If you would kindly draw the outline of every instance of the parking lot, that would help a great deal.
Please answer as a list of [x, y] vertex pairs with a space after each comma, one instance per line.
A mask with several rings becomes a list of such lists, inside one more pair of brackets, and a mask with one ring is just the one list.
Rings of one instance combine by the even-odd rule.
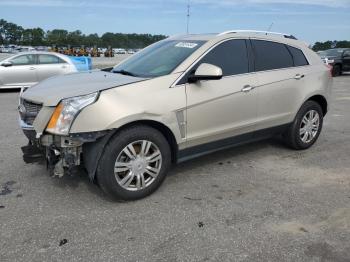
[[334, 78], [333, 107], [325, 119], [323, 131], [317, 143], [308, 151], [294, 151], [287, 148], [277, 139], [259, 142], [215, 153], [177, 166], [156, 193], [145, 199], [134, 202], [112, 202], [103, 195], [97, 186], [91, 183], [83, 173], [75, 176], [66, 176], [61, 179], [49, 177], [44, 164], [24, 164], [20, 147], [27, 143], [17, 123], [17, 106], [18, 92], [0, 92], [1, 125], [0, 130], [0, 261], [242, 261], [350, 261], [350, 75]]

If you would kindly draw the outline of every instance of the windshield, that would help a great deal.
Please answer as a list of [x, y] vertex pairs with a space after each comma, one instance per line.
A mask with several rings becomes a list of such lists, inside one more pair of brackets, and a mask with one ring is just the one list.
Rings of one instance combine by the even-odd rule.
[[331, 49], [323, 51], [322, 55], [325, 56], [341, 56], [341, 54], [342, 54], [344, 50], [342, 49]]
[[126, 74], [134, 76], [145, 77], [154, 77], [166, 75], [170, 73], [188, 57], [196, 50], [205, 43], [205, 41], [165, 40], [157, 43], [152, 46], [141, 51], [126, 61], [115, 67], [111, 72]]

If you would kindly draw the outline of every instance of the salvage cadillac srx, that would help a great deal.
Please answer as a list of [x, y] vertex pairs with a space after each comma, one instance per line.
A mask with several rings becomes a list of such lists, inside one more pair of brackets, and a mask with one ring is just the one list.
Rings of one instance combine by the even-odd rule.
[[50, 78], [21, 93], [19, 110], [22, 129], [30, 141], [28, 147], [43, 152], [54, 174], [60, 176], [70, 172], [77, 166], [84, 167], [92, 181], [97, 181], [101, 188], [111, 197], [126, 200], [135, 200], [149, 195], [160, 186], [172, 164], [234, 145], [282, 134], [289, 147], [297, 150], [306, 149], [313, 145], [320, 135], [323, 119], [328, 110], [332, 79], [329, 69], [315, 53], [292, 35], [269, 32], [249, 31], [231, 31], [218, 34], [176, 36], [158, 42], [137, 53], [110, 70], [86, 72]]

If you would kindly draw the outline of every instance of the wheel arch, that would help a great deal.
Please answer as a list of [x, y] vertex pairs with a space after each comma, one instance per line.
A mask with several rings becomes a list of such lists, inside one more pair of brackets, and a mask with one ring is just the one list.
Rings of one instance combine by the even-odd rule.
[[171, 150], [172, 163], [175, 163], [177, 160], [178, 151], [178, 147], [175, 136], [169, 127], [157, 121], [151, 120], [137, 120], [125, 124], [116, 129], [112, 129], [103, 137], [91, 143], [87, 143], [83, 144], [83, 157], [84, 165], [86, 169], [91, 180], [95, 180], [95, 177], [98, 164], [106, 146], [109, 141], [122, 130], [129, 127], [138, 125], [142, 125], [151, 127], [157, 130], [162, 133], [168, 142]]
[[324, 96], [320, 95], [315, 95], [313, 96], [312, 96], [305, 101], [305, 102], [309, 101], [313, 101], [319, 104], [321, 107], [323, 114], [324, 117], [327, 114], [328, 110], [328, 104], [327, 100]]

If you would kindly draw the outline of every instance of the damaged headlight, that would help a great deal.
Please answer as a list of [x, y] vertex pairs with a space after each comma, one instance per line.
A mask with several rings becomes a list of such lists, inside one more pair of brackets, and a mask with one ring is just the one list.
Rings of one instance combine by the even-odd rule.
[[68, 135], [71, 126], [74, 120], [80, 111], [87, 106], [95, 102], [98, 96], [98, 92], [87, 95], [80, 96], [64, 99], [62, 100], [56, 108], [52, 115], [46, 130], [51, 133], [55, 134], [64, 135]]

